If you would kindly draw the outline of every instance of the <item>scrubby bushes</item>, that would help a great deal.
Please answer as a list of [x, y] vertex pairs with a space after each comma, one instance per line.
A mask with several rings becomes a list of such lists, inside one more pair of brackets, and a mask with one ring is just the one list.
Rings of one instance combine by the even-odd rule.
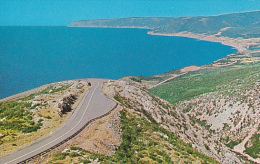
[[[0, 125], [0, 129], [1, 133], [5, 135], [5, 137], [11, 136], [15, 136], [20, 133], [30, 133], [38, 130], [42, 126], [41, 121], [35, 122], [33, 119], [33, 115], [29, 110], [31, 106], [31, 103], [23, 102], [11, 101], [6, 102], [0, 103], [0, 120], [1, 118]], [[0, 139], [0, 140], [4, 140], [5, 138], [4, 137]]]
[[245, 152], [249, 155], [254, 158], [260, 158], [260, 134], [257, 134], [255, 135], [251, 138], [252, 146], [249, 147], [247, 144], [246, 148]]
[[[134, 114], [131, 114], [124, 110], [120, 112], [121, 116], [122, 138], [123, 142], [118, 148], [115, 154], [111, 157], [92, 153], [88, 152], [76, 147], [71, 148], [71, 153], [63, 153], [67, 155], [67, 156], [74, 157], [78, 156], [80, 153], [80, 162], [85, 163], [92, 161], [97, 160], [102, 163], [167, 163], [174, 163], [174, 161], [184, 161], [188, 163], [194, 162], [195, 159], [202, 163], [219, 163], [211, 158], [204, 155], [193, 149], [191, 145], [185, 143], [177, 137], [172, 133], [162, 128], [156, 124], [150, 123], [146, 120], [142, 118], [138, 117]], [[71, 154], [75, 151], [78, 151], [77, 156], [75, 153]]]

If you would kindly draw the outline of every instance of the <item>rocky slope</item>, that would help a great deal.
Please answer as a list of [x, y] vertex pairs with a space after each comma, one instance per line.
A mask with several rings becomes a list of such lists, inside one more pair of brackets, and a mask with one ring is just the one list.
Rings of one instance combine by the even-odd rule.
[[183, 106], [176, 107], [152, 95], [148, 92], [136, 85], [122, 81], [114, 84], [116, 86], [115, 89], [116, 97], [119, 97], [125, 106], [133, 109], [142, 116], [153, 123], [156, 123], [160, 126], [168, 130], [178, 136], [183, 140], [188, 143], [192, 144], [192, 147], [196, 149], [206, 155], [214, 158], [222, 163], [243, 163], [244, 161], [237, 156], [232, 150], [223, 144], [216, 142], [208, 137], [211, 136], [211, 132], [202, 125], [204, 124], [197, 124], [194, 127], [193, 121], [183, 110]]
[[[239, 57], [236, 57], [238, 63], [232, 66], [199, 70], [185, 75], [155, 88], [150, 91], [175, 105], [175, 107], [182, 111], [185, 117], [189, 119], [192, 127], [196, 129], [195, 137], [197, 140], [201, 136], [204, 141], [205, 148], [212, 152], [215, 157], [220, 159], [229, 158], [231, 151], [241, 155], [246, 159], [256, 163], [260, 163], [260, 151], [259, 146], [260, 142], [259, 138], [260, 128], [260, 75], [260, 66], [259, 61], [255, 60], [255, 62], [243, 62], [243, 54]], [[250, 59], [250, 55], [255, 55], [260, 53], [247, 53], [249, 61]], [[237, 163], [233, 158], [230, 162]]]

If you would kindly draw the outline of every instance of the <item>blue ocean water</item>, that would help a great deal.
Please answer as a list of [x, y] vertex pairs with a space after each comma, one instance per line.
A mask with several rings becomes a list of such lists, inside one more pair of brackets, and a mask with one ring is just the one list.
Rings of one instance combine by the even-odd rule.
[[31, 89], [49, 83], [66, 80], [86, 78], [100, 78], [117, 79], [128, 76], [140, 76], [138, 75], [149, 76], [159, 74], [191, 65], [202, 65], [209, 64], [230, 54], [237, 51], [228, 46], [224, 46], [219, 43], [215, 43], [186, 38], [177, 37], [157, 36], [146, 35], [148, 30], [134, 29], [77, 28], [61, 27], [17, 27], [0, 27], [0, 65], [0, 98], [2, 98]]

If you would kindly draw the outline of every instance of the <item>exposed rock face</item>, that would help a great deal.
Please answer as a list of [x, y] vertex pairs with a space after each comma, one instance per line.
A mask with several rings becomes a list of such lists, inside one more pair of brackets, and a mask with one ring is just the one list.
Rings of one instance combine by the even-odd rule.
[[41, 105], [43, 103], [40, 101], [32, 101], [31, 107], [38, 106], [36, 105]]
[[178, 106], [177, 108], [165, 101], [159, 98], [152, 95], [148, 92], [144, 90], [139, 86], [134, 84], [130, 84], [124, 81], [117, 81], [113, 83], [115, 84], [110, 84], [110, 88], [114, 90], [115, 97], [119, 98], [124, 103], [120, 104], [128, 108], [132, 109], [141, 116], [145, 118], [150, 118], [157, 123], [162, 127], [176, 134], [183, 140], [188, 143], [192, 143], [193, 147], [200, 151], [208, 156], [212, 157], [222, 163], [228, 164], [233, 163], [244, 163], [231, 149], [224, 144], [225, 143], [220, 142], [222, 133], [220, 135], [214, 134], [208, 129], [207, 125], [196, 123], [194, 125], [194, 121], [187, 113], [183, 112], [185, 106]]
[[[184, 113], [191, 121], [192, 126], [197, 128], [196, 134], [202, 135], [207, 141], [207, 145], [210, 145], [209, 148], [212, 151], [216, 151], [216, 155], [220, 156], [221, 158], [225, 157], [226, 159], [230, 158], [227, 154], [222, 153], [224, 149], [229, 151], [233, 151], [241, 154], [249, 160], [256, 163], [260, 163], [260, 159], [254, 159], [245, 153], [246, 148], [245, 147], [246, 143], [250, 143], [251, 138], [258, 133], [260, 133], [260, 102], [259, 104], [260, 96], [260, 88], [257, 81], [245, 88], [241, 87], [243, 85], [233, 88], [229, 86], [227, 91], [223, 89], [222, 91], [205, 94], [193, 99], [179, 103], [176, 108], [182, 109]], [[259, 154], [256, 149], [254, 153]], [[254, 77], [250, 79], [254, 82]], [[255, 77], [256, 81], [259, 77]], [[233, 162], [233, 158], [231, 158], [231, 162]]]
[[67, 112], [69, 112], [73, 109], [71, 108], [74, 103], [76, 99], [76, 95], [69, 94], [69, 95], [64, 97], [61, 102], [61, 103], [58, 104], [59, 112], [60, 117], [62, 114], [63, 114]]

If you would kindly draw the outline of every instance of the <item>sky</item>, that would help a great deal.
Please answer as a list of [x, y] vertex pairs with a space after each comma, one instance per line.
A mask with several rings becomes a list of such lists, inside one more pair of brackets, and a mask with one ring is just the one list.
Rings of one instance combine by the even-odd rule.
[[194, 16], [202, 16], [217, 15], [229, 13], [252, 11], [260, 10], [260, 0], [0, 0], [0, 26], [66, 26], [75, 21], [81, 20], [104, 19], [132, 17], [171, 17]]

